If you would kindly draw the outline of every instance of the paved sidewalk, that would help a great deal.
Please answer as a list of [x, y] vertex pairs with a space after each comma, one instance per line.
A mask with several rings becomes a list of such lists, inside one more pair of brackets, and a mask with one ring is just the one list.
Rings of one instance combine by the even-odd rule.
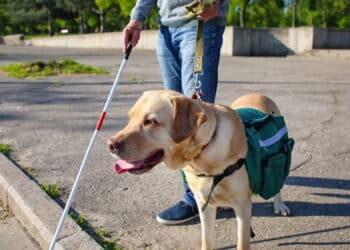
[[4, 206], [3, 202], [0, 199], [0, 249], [3, 250], [38, 250], [40, 249], [39, 245], [35, 241], [21, 225], [16, 219]]
[[[249, 93], [258, 92], [266, 94], [276, 101], [286, 118], [290, 134], [296, 141], [291, 172], [282, 194], [294, 216], [286, 218], [273, 215], [271, 202], [256, 198], [253, 209], [253, 227], [257, 236], [252, 242], [252, 249], [349, 249], [350, 245], [350, 132], [350, 62], [346, 59], [331, 57], [246, 58], [242, 57], [222, 57], [220, 69], [220, 82], [217, 95], [217, 102], [229, 105], [238, 96]], [[56, 184], [64, 191], [63, 201], [66, 200], [98, 118], [114, 78], [114, 74], [123, 57], [119, 51], [107, 50], [84, 50], [25, 47], [10, 47], [0, 46], [0, 64], [28, 60], [67, 57], [92, 65], [105, 67], [111, 71], [111, 75], [87, 76], [67, 76], [49, 77], [37, 80], [10, 79], [0, 74], [0, 143], [10, 144], [13, 151], [11, 155], [19, 164], [27, 168], [38, 181]], [[200, 242], [200, 225], [198, 221], [181, 226], [165, 226], [157, 224], [155, 217], [158, 212], [178, 201], [183, 192], [178, 172], [169, 170], [162, 166], [155, 168], [151, 173], [139, 176], [129, 175], [116, 175], [113, 170], [113, 160], [108, 153], [105, 143], [106, 139], [126, 124], [128, 110], [143, 91], [163, 88], [154, 51], [146, 52], [135, 49], [132, 53], [123, 78], [112, 103], [104, 125], [89, 159], [87, 168], [82, 178], [73, 206], [95, 226], [109, 231], [120, 244], [128, 249], [141, 249], [146, 245], [150, 249], [198, 249]], [[234, 248], [236, 240], [236, 222], [232, 213], [225, 212], [218, 215], [216, 230], [217, 234], [216, 247], [221, 250]]]

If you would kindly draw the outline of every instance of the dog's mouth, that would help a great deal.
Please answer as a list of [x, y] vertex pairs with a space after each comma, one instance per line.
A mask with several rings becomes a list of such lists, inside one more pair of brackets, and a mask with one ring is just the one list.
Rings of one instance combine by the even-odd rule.
[[164, 156], [164, 150], [161, 149], [154, 152], [153, 152], [143, 160], [135, 161], [132, 162], [124, 160], [118, 160], [115, 164], [114, 168], [117, 173], [120, 174], [127, 172], [129, 172], [133, 174], [141, 174], [146, 172], [150, 170], [162, 161]]

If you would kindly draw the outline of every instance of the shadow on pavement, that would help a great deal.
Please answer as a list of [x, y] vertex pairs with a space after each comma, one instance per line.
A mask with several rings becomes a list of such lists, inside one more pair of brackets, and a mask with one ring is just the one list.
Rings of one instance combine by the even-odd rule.
[[[350, 225], [339, 227], [333, 228], [329, 228], [321, 230], [307, 232], [296, 234], [288, 235], [277, 237], [259, 240], [253, 241], [251, 243], [252, 245], [255, 244], [268, 242], [286, 239], [296, 238], [305, 236], [331, 232], [340, 231], [344, 230], [345, 231], [349, 230], [350, 229]], [[319, 246], [326, 245], [330, 245], [334, 246], [339, 245], [350, 245], [350, 241], [346, 241], [342, 242], [292, 242], [282, 243], [278, 244], [278, 246], [299, 245], [305, 245], [309, 246], [314, 245]], [[217, 248], [217, 250], [225, 250], [232, 249], [236, 247], [236, 245], [231, 245], [233, 246], [228, 246], [220, 248]]]
[[[285, 204], [292, 210], [292, 216], [304, 217], [307, 216], [350, 216], [350, 203], [324, 203], [326, 204], [309, 202], [291, 202], [285, 201]], [[308, 177], [291, 176], [286, 179], [285, 185], [291, 185], [332, 189], [346, 190], [350, 190], [350, 180]], [[278, 217], [280, 216], [273, 213], [273, 204], [272, 200], [267, 202], [253, 202], [252, 215], [254, 217]], [[323, 196], [342, 199], [350, 199], [350, 195], [334, 193], [325, 193], [313, 192], [306, 195]], [[218, 209], [217, 215], [216, 219], [226, 219], [235, 217], [234, 213], [232, 209]], [[187, 223], [190, 225], [200, 223], [199, 219]]]
[[290, 176], [286, 179], [285, 184], [286, 185], [302, 186], [309, 187], [324, 188], [331, 189], [350, 190], [350, 180], [342, 179], [321, 178], [311, 177]]

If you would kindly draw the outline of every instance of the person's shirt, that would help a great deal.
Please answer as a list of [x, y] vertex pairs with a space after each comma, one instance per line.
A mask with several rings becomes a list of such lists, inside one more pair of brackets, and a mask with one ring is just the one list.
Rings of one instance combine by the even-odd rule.
[[[142, 22], [148, 18], [153, 8], [157, 5], [159, 12], [159, 21], [162, 25], [171, 27], [188, 26], [195, 26], [197, 21], [198, 20], [194, 18], [190, 19], [186, 16], [188, 12], [185, 7], [187, 5], [194, 1], [192, 0], [141, 0], [137, 0], [136, 4], [133, 9], [130, 15], [131, 19], [137, 20]], [[227, 16], [228, 10], [229, 0], [219, 0], [220, 8], [217, 16], [211, 19], [206, 22], [207, 25], [226, 25], [227, 21]]]

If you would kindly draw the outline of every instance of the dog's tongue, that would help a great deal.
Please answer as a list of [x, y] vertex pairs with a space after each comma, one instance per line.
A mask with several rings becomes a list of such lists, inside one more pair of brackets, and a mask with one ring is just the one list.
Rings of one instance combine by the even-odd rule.
[[117, 173], [120, 174], [127, 172], [131, 170], [133, 170], [137, 169], [142, 165], [143, 161], [137, 161], [129, 163], [129, 162], [122, 160], [118, 160], [115, 164], [114, 168]]

